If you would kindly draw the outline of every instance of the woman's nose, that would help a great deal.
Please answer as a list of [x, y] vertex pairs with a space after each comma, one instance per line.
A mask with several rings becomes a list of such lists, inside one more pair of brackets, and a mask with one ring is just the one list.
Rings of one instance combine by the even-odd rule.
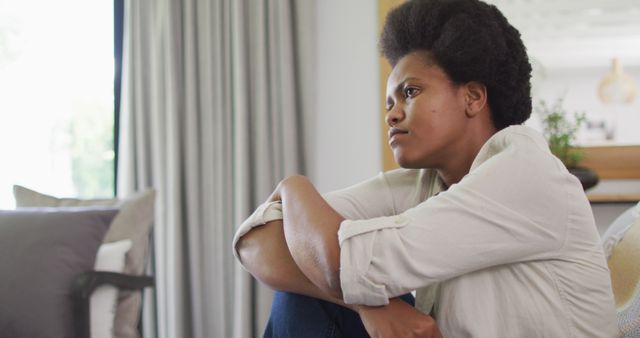
[[385, 116], [385, 120], [388, 126], [392, 127], [396, 125], [402, 121], [404, 119], [405, 115], [401, 106], [396, 104], [389, 110], [387, 112]]

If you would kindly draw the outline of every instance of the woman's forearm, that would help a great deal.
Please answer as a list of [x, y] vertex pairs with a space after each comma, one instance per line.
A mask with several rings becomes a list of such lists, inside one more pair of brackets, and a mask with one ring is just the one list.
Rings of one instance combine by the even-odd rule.
[[254, 228], [246, 234], [238, 241], [237, 248], [240, 258], [245, 268], [257, 279], [275, 290], [292, 291], [302, 285], [310, 282], [299, 270], [291, 256], [284, 240], [284, 234], [281, 220], [277, 220]]
[[321, 290], [335, 298], [342, 299], [339, 275], [340, 251], [337, 234], [340, 223], [345, 219], [333, 209], [316, 190], [306, 177], [300, 176], [293, 176], [283, 181], [279, 187], [280, 198], [283, 206], [284, 222], [284, 234], [289, 251], [295, 263], [306, 277]]
[[330, 296], [318, 288], [302, 273], [294, 261], [285, 242], [282, 220], [270, 222], [264, 225], [254, 228], [239, 240], [236, 247], [245, 268], [258, 280], [275, 290], [291, 292], [325, 300], [341, 305], [346, 306], [341, 300]]

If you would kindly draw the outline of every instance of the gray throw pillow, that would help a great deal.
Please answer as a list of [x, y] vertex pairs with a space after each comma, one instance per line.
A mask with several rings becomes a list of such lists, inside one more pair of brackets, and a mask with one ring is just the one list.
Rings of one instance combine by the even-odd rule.
[[[13, 188], [17, 207], [58, 207], [81, 206], [110, 206], [119, 208], [120, 212], [113, 220], [104, 240], [105, 243], [128, 239], [132, 240], [133, 244], [126, 256], [125, 267], [123, 273], [137, 275], [143, 274], [149, 246], [148, 240], [154, 217], [155, 190], [148, 189], [123, 198], [103, 199], [88, 199], [60, 198], [44, 194], [15, 184]], [[114, 335], [119, 338], [135, 338], [139, 336], [137, 329], [141, 304], [141, 291], [119, 290], [118, 303], [115, 315], [114, 328]]]
[[0, 337], [65, 338], [74, 336], [73, 326], [71, 290], [73, 280], [83, 272], [92, 270], [95, 262], [95, 257], [104, 235], [117, 210], [104, 208], [34, 209], [27, 208], [19, 210], [0, 210], [0, 302]]

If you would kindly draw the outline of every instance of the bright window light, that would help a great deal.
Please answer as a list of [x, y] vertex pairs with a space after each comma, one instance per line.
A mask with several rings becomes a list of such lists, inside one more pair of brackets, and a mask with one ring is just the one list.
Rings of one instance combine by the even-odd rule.
[[113, 139], [114, 117], [113, 77], [114, 71], [113, 44], [113, 2], [102, 0], [0, 0], [0, 152], [2, 159], [0, 166], [0, 208], [13, 208], [12, 184], [19, 184], [46, 193], [58, 196], [87, 198], [108, 197], [113, 196], [114, 158]]

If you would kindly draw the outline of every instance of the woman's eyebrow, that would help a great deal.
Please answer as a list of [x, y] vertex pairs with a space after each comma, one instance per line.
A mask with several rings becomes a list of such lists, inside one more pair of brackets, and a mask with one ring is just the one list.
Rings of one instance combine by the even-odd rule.
[[410, 81], [416, 81], [420, 80], [416, 77], [412, 77], [411, 76], [404, 78], [396, 87], [394, 91], [394, 92], [398, 92], [401, 91], [405, 84]]

